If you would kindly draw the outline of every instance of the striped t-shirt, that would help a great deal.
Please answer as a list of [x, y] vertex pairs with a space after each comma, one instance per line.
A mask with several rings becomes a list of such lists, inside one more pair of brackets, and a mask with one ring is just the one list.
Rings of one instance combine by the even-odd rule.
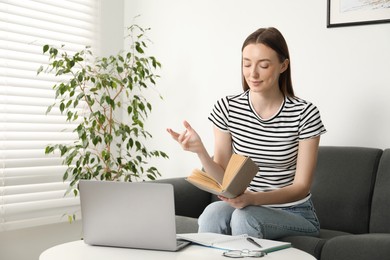
[[[249, 90], [241, 94], [229, 96], [223, 98], [217, 101], [209, 117], [210, 120], [222, 131], [229, 132], [232, 137], [232, 145], [234, 153], [241, 154], [250, 157], [259, 167], [260, 171], [251, 182], [248, 188], [253, 191], [268, 191], [284, 187], [292, 184], [294, 179], [296, 168], [299, 140], [307, 139], [318, 136], [326, 132], [325, 128], [321, 120], [319, 111], [313, 104], [299, 98], [295, 98], [286, 97], [280, 109], [272, 118], [264, 120], [255, 112], [249, 98], [250, 92]], [[290, 206], [299, 202], [289, 204]]]

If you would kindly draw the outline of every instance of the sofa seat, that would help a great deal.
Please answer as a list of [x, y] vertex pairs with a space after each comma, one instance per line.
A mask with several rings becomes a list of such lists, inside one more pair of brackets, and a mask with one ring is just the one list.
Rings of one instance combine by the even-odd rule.
[[378, 233], [368, 233], [370, 234], [350, 235], [340, 236], [333, 238], [326, 242], [322, 250], [321, 256], [321, 260], [336, 260], [359, 259], [379, 260], [380, 259], [390, 259], [390, 234]]
[[188, 233], [194, 233], [198, 232], [198, 225], [197, 218], [182, 216], [176, 215], [176, 232], [177, 234]]

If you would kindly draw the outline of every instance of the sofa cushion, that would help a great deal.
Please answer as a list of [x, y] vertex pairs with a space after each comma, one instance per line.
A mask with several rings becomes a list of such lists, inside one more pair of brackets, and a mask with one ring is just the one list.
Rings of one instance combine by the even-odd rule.
[[312, 255], [317, 259], [320, 259], [322, 249], [326, 241], [325, 239], [315, 237], [307, 236], [291, 236], [280, 239], [280, 241], [289, 242], [292, 244], [292, 247], [302, 250]]
[[369, 218], [371, 203], [371, 198], [377, 169], [382, 150], [371, 148], [347, 147], [338, 147], [322, 146], [319, 149], [317, 166], [312, 187], [312, 198], [322, 228], [357, 234], [363, 233], [367, 233], [369, 228]]
[[332, 230], [321, 229], [319, 237], [301, 236], [292, 236], [284, 237], [280, 239], [281, 241], [290, 242], [294, 248], [296, 248], [304, 251], [312, 255], [317, 259], [320, 259], [322, 249], [327, 240], [329, 239], [337, 236], [350, 235], [350, 233]]
[[188, 233], [197, 233], [198, 231], [198, 223], [196, 218], [187, 217], [183, 216], [176, 216], [176, 232], [177, 234]]
[[364, 260], [368, 259], [373, 260], [378, 260], [389, 259], [390, 253], [390, 234], [363, 234], [359, 235], [353, 235], [339, 236], [329, 240], [326, 243], [323, 247], [321, 255], [321, 260], [344, 260], [348, 259], [359, 260]]
[[350, 235], [351, 233], [340, 231], [335, 230], [321, 229], [320, 231], [320, 235], [319, 237], [323, 239], [329, 239], [333, 238], [337, 236]]
[[379, 164], [373, 196], [371, 211], [370, 228], [370, 233], [390, 233], [390, 149], [386, 149], [383, 153]]
[[202, 190], [187, 182], [185, 178], [181, 177], [171, 178], [155, 180], [154, 182], [161, 183], [168, 183], [173, 185], [174, 189], [175, 211], [176, 215], [198, 218], [203, 211], [206, 206], [211, 202], [211, 194]]

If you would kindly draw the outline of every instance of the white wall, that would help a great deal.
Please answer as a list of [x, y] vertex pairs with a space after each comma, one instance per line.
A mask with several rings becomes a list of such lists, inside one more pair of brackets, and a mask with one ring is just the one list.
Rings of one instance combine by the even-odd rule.
[[183, 130], [181, 123], [186, 118], [202, 137], [211, 154], [213, 150], [212, 126], [207, 117], [215, 101], [225, 95], [241, 92], [240, 73], [240, 51], [242, 43], [246, 36], [259, 27], [275, 26], [284, 34], [290, 49], [294, 88], [297, 95], [314, 103], [319, 107], [328, 132], [322, 137], [321, 145], [362, 146], [384, 148], [390, 148], [390, 49], [390, 23], [383, 24], [326, 29], [326, 1], [294, 0], [240, 0], [196, 0], [134, 0], [125, 2], [125, 24], [131, 24], [135, 15], [142, 15], [135, 22], [152, 28], [150, 36], [154, 43], [151, 52], [164, 64], [157, 87], [165, 100], [153, 99], [155, 111], [149, 119], [149, 129], [153, 135], [152, 147], [166, 151], [170, 156], [170, 160], [157, 160], [156, 165], [162, 171], [163, 177], [184, 176], [199, 165], [196, 155], [185, 152], [166, 134], [165, 128], [171, 127], [177, 130]]

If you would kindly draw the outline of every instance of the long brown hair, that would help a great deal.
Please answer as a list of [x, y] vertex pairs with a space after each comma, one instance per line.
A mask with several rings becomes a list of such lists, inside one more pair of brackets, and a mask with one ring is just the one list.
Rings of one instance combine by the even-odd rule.
[[[289, 64], [287, 68], [279, 77], [279, 87], [282, 92], [285, 96], [294, 97], [294, 92], [292, 84], [291, 75], [291, 62], [288, 47], [286, 42], [282, 34], [275, 28], [272, 27], [268, 28], [261, 28], [257, 30], [248, 36], [244, 42], [242, 48], [242, 52], [246, 46], [250, 44], [257, 44], [261, 43], [272, 49], [276, 52], [281, 63], [287, 59], [289, 60]], [[249, 87], [242, 73], [242, 80], [243, 90], [245, 91], [249, 89]], [[242, 71], [242, 65], [241, 68]]]

